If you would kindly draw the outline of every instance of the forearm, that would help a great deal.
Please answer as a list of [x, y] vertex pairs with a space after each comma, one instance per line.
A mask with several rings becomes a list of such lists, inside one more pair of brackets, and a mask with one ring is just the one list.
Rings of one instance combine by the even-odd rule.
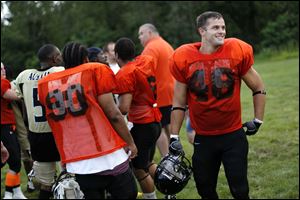
[[256, 118], [262, 121], [263, 121], [265, 105], [266, 101], [266, 97], [265, 88], [263, 81], [259, 74], [253, 69], [255, 68], [251, 68], [243, 78], [243, 79], [247, 85], [252, 91], [253, 96], [254, 116]]
[[173, 110], [171, 114], [171, 134], [179, 134], [185, 115], [186, 101], [186, 94], [187, 88], [186, 84], [176, 81], [175, 84], [174, 90], [173, 105]]
[[128, 129], [124, 119], [123, 116], [120, 111], [117, 107], [113, 100], [113, 97], [111, 93], [108, 93], [98, 96], [98, 100], [99, 104], [102, 108], [105, 114], [113, 127], [120, 137], [129, 145], [135, 144], [134, 143], [134, 142]]
[[265, 106], [266, 99], [266, 95], [260, 94], [258, 94], [254, 96], [253, 97], [254, 113], [254, 117], [262, 121], [263, 121]]
[[19, 101], [20, 99], [15, 92], [16, 91], [14, 91], [11, 89], [10, 89], [6, 91], [3, 96], [4, 99], [14, 100]]
[[179, 134], [184, 118], [185, 114], [186, 113], [182, 110], [174, 110], [173, 112], [172, 110], [171, 117], [171, 134]]
[[134, 143], [134, 142], [126, 124], [123, 116], [120, 112], [119, 114], [116, 113], [115, 115], [110, 118], [109, 119], [111, 123], [111, 124], [121, 138], [129, 145], [135, 144]]

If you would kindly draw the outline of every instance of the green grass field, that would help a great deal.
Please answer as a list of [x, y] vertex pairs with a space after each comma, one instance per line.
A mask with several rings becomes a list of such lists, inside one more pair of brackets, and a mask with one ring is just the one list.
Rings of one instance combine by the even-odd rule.
[[[299, 199], [299, 53], [297, 58], [291, 58], [283, 60], [265, 61], [257, 61], [253, 67], [260, 73], [264, 81], [267, 93], [267, 99], [264, 122], [259, 131], [255, 136], [248, 137], [249, 145], [249, 153], [248, 176], [250, 188], [250, 198], [259, 199]], [[251, 120], [253, 116], [252, 93], [243, 83], [242, 88], [242, 107], [243, 111], [242, 115], [243, 121]], [[232, 199], [222, 167], [219, 174], [219, 179], [217, 188], [220, 199]], [[198, 199], [200, 198], [196, 190], [193, 178], [192, 177], [187, 186], [176, 196], [180, 199]], [[192, 157], [193, 147], [187, 141], [184, 125], [181, 130], [181, 138], [184, 149], [188, 158]], [[22, 186], [25, 196], [33, 199], [37, 199], [37, 193], [28, 193], [25, 191], [26, 187], [26, 179], [24, 171], [22, 169]], [[3, 198], [4, 192], [5, 173], [7, 170], [7, 164], [1, 171], [1, 198]], [[163, 198], [163, 195], [157, 192], [159, 198]], [[158, 161], [159, 157], [154, 157]]]

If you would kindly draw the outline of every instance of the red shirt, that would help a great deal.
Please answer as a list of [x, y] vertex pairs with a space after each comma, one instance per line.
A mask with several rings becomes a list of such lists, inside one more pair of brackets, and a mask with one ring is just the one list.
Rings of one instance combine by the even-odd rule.
[[157, 99], [158, 107], [160, 107], [172, 105], [173, 96], [175, 79], [174, 78], [170, 72], [169, 65], [169, 59], [173, 53], [174, 51], [171, 45], [165, 41], [165, 40], [160, 37], [155, 37], [146, 43], [146, 45], [142, 53], [142, 55], [148, 55], [153, 57], [154, 61], [154, 66], [155, 74], [157, 82]]
[[98, 103], [97, 97], [102, 94], [111, 92], [115, 87], [115, 80], [113, 72], [106, 65], [98, 63], [88, 63], [63, 71], [50, 74], [38, 82], [38, 92], [40, 101], [46, 108], [47, 119], [54, 135], [55, 141], [59, 151], [61, 158], [64, 163], [98, 157], [115, 151], [125, 146], [125, 143], [111, 125], [104, 112]]
[[248, 44], [240, 40], [233, 38], [225, 39], [224, 44], [215, 52], [211, 54], [201, 54], [199, 50], [201, 43], [186, 44], [178, 48], [172, 56], [170, 70], [177, 81], [187, 84], [188, 88], [187, 95], [187, 100], [189, 107], [190, 117], [191, 123], [197, 134], [204, 135], [216, 135], [228, 133], [236, 130], [242, 127], [241, 118], [241, 108], [240, 95], [241, 77], [246, 74], [253, 64], [254, 61], [253, 56], [252, 47]]
[[156, 89], [156, 80], [154, 72], [154, 66], [153, 57], [143, 55], [138, 57], [133, 61], [128, 63], [120, 69], [116, 76], [116, 81], [117, 87], [113, 92], [119, 94], [127, 93], [131, 93], [133, 96], [130, 109], [128, 115], [129, 121], [136, 123], [142, 124], [154, 122], [160, 122], [161, 118], [161, 114], [159, 110], [156, 106], [156, 98], [157, 94]]
[[10, 105], [11, 100], [5, 99], [4, 100], [3, 96], [11, 87], [10, 83], [7, 79], [3, 78], [1, 78], [1, 124], [15, 124], [15, 119], [11, 104]]

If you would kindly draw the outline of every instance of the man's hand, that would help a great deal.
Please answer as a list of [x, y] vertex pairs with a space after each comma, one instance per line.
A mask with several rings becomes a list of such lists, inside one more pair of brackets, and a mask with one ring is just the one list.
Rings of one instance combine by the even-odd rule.
[[9, 156], [9, 153], [5, 146], [3, 144], [1, 140], [1, 162], [4, 163], [6, 162]]
[[247, 122], [246, 122], [243, 124], [244, 125], [242, 126], [247, 128], [246, 133], [246, 135], [253, 135], [257, 133], [262, 123], [262, 121], [258, 120], [256, 118], [251, 121]]
[[177, 155], [176, 156], [181, 154], [184, 153], [183, 148], [180, 142], [179, 138], [173, 138], [175, 137], [171, 138], [170, 137], [169, 153], [173, 155]]
[[126, 153], [128, 154], [130, 159], [132, 159], [136, 157], [138, 152], [136, 145], [133, 143], [133, 144], [126, 146], [125, 149]]

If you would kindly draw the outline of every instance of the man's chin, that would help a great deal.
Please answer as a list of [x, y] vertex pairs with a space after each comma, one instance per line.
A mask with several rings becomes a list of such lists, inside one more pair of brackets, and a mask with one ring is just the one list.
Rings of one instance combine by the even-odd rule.
[[219, 40], [215, 42], [215, 46], [220, 46], [224, 44], [224, 40]]

